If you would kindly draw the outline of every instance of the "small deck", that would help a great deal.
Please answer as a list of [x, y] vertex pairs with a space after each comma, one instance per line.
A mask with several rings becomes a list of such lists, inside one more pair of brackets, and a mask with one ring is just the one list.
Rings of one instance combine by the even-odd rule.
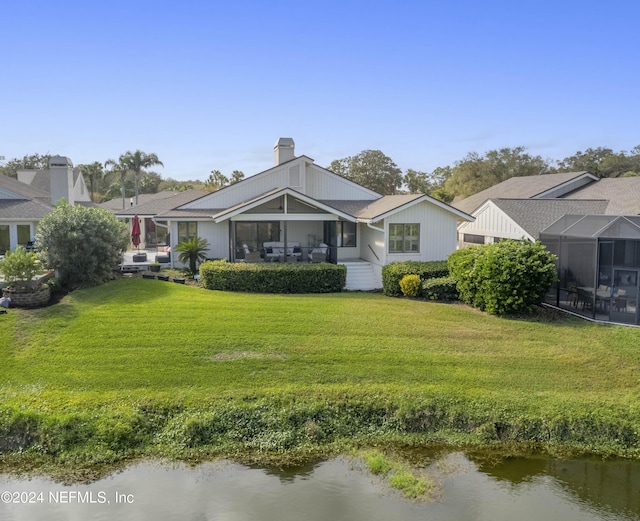
[[[156, 256], [160, 253], [155, 249], [142, 249], [138, 250], [133, 250], [124, 252], [121, 263], [119, 265], [120, 272], [129, 272], [127, 273], [149, 270], [151, 264], [155, 262]], [[171, 263], [163, 263], [162, 267], [169, 267]]]

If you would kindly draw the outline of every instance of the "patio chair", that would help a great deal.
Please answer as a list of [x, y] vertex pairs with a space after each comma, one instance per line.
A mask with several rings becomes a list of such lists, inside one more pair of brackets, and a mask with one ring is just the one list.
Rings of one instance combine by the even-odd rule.
[[245, 262], [252, 263], [261, 262], [262, 260], [260, 251], [258, 250], [251, 252], [247, 244], [243, 244], [244, 258]]
[[328, 245], [324, 243], [320, 243], [318, 247], [313, 248], [308, 255], [309, 261], [313, 263], [326, 262], [327, 256]]
[[621, 312], [622, 311], [627, 312], [627, 294], [626, 290], [618, 290], [615, 296], [614, 303], [614, 307], [617, 312]]
[[579, 297], [578, 295], [577, 286], [576, 285], [571, 285], [569, 286], [568, 295], [568, 301], [571, 306], [576, 307], [578, 306]]

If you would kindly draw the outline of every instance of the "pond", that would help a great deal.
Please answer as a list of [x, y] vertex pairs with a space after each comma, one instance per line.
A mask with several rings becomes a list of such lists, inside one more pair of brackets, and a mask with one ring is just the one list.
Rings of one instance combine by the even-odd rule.
[[460, 452], [438, 456], [422, 469], [432, 477], [436, 491], [430, 502], [417, 502], [405, 499], [386, 485], [385, 481], [369, 474], [358, 460], [339, 458], [289, 470], [254, 468], [226, 462], [207, 463], [194, 467], [144, 462], [91, 484], [64, 485], [38, 478], [21, 480], [0, 474], [0, 520], [142, 520], [230, 520], [327, 521], [428, 520], [433, 521], [538, 520], [640, 520], [640, 462], [587, 460], [566, 461], [543, 458], [513, 458], [490, 464], [474, 461]]

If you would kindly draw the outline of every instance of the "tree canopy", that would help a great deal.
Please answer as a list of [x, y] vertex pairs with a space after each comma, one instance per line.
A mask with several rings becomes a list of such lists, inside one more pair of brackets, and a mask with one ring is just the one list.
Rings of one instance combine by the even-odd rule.
[[454, 195], [462, 197], [467, 197], [496, 184], [517, 176], [528, 176], [545, 174], [553, 171], [552, 166], [539, 156], [533, 156], [527, 153], [525, 147], [515, 147], [489, 151], [482, 155], [475, 152], [469, 153], [463, 160], [456, 162], [445, 184], [445, 188]]
[[389, 195], [396, 194], [402, 185], [403, 178], [401, 169], [387, 156], [379, 150], [365, 150], [356, 155], [332, 161], [329, 167], [330, 170], [367, 188], [384, 195]]

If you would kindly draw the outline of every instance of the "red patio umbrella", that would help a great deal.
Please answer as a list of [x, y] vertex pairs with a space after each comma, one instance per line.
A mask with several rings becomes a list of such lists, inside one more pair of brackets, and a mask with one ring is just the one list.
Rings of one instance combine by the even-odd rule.
[[140, 228], [140, 222], [138, 217], [136, 213], [133, 219], [131, 234], [131, 240], [133, 245], [137, 247], [139, 252], [139, 245], [141, 241], [140, 238], [141, 233]]

